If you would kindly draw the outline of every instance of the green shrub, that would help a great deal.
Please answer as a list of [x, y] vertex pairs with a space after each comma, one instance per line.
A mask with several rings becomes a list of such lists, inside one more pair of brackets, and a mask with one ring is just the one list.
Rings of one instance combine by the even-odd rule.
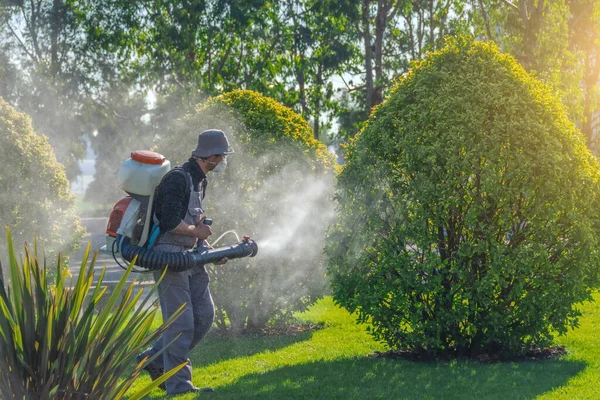
[[250, 91], [235, 91], [210, 99], [197, 107], [194, 113], [181, 120], [173, 130], [159, 140], [157, 149], [177, 165], [186, 161], [196, 144], [198, 133], [211, 127], [225, 130], [236, 152], [229, 157], [227, 169], [220, 177], [210, 173], [208, 193], [203, 205], [208, 216], [212, 217], [215, 236], [229, 229], [234, 229], [241, 234], [247, 234], [257, 240], [259, 252], [257, 257], [233, 260], [224, 266], [217, 266], [211, 269], [211, 289], [217, 308], [217, 325], [222, 328], [227, 325], [235, 331], [263, 328], [270, 320], [288, 317], [295, 311], [302, 310], [327, 290], [322, 245], [329, 215], [333, 215], [333, 174], [336, 167], [335, 160], [324, 146], [313, 138], [310, 127], [302, 117], [271, 99]]
[[[37, 256], [37, 247], [34, 243], [33, 253], [25, 246], [25, 257], [21, 263], [17, 261], [9, 231], [8, 238], [11, 282], [5, 290], [4, 281], [0, 286], [0, 393], [3, 399], [62, 399], [83, 398], [112, 400], [121, 398], [141, 371], [143, 363], [131, 368], [136, 355], [160, 335], [173, 319], [168, 321], [156, 331], [150, 327], [159, 307], [146, 307], [147, 302], [156, 294], [151, 291], [139, 305], [143, 289], [133, 296], [133, 283], [126, 287], [127, 279], [131, 271], [132, 263], [117, 285], [100, 312], [95, 312], [106, 291], [106, 286], [102, 287], [103, 270], [94, 290], [90, 291], [93, 279], [95, 255], [87, 268], [90, 247], [87, 248], [75, 286], [67, 285], [68, 272], [58, 256], [55, 282], [50, 281], [45, 262], [41, 265]], [[141, 390], [130, 399], [139, 399], [168, 378], [186, 364], [182, 364]]]
[[563, 107], [544, 85], [527, 74], [512, 57], [500, 54], [495, 45], [451, 38], [444, 49], [413, 65], [409, 73], [398, 82], [388, 100], [374, 111], [364, 129], [348, 148], [347, 163], [338, 177], [339, 213], [328, 239], [329, 268], [335, 300], [351, 311], [358, 310], [360, 322], [372, 321], [374, 336], [393, 348], [464, 355], [493, 351], [519, 352], [533, 344], [548, 344], [554, 330], [560, 334], [577, 325], [577, 303], [590, 299], [590, 288], [598, 282], [598, 200], [599, 165], [584, 145], [584, 140], [567, 118]]
[[[59, 251], [64, 255], [70, 254], [81, 241], [84, 231], [77, 214], [75, 204], [63, 166], [57, 162], [54, 152], [46, 137], [38, 135], [33, 131], [29, 118], [23, 114], [16, 112], [10, 105], [0, 98], [0, 156], [3, 166], [0, 170], [0, 181], [2, 188], [0, 192], [0, 220], [2, 224], [11, 226], [15, 241], [20, 244], [37, 233], [47, 255], [53, 259]], [[6, 242], [0, 238], [0, 254], [6, 254]]]

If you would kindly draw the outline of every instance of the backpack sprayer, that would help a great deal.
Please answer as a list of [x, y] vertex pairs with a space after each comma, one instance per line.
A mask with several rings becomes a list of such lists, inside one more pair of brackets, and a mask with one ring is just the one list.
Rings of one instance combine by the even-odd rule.
[[[154, 203], [157, 186], [171, 168], [170, 162], [164, 156], [155, 152], [142, 150], [131, 153], [131, 157], [122, 163], [116, 175], [120, 186], [128, 195], [116, 203], [110, 216], [106, 232], [107, 250], [111, 251], [116, 262], [121, 265], [117, 259], [118, 253], [125, 262], [129, 263], [137, 256], [136, 265], [150, 271], [163, 268], [168, 265], [170, 271], [184, 271], [191, 268], [214, 262], [226, 257], [230, 259], [246, 257], [254, 257], [258, 251], [257, 243], [246, 236], [238, 244], [208, 249], [200, 248], [196, 251], [175, 252], [173, 253], [152, 251], [151, 247], [158, 231], [157, 227], [153, 225]], [[212, 220], [206, 219], [205, 223], [210, 224]]]

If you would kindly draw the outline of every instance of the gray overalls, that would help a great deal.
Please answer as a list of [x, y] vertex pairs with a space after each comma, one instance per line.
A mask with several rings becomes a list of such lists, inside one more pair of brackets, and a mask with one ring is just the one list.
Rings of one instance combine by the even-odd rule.
[[[214, 304], [209, 289], [209, 277], [204, 266], [181, 272], [168, 271], [159, 285], [159, 297], [163, 320], [166, 321], [182, 304], [187, 303], [184, 313], [168, 327], [152, 348], [145, 351], [141, 356], [150, 356], [160, 350], [164, 344], [168, 344], [180, 334], [182, 335], [163, 352], [162, 363], [159, 357], [154, 363], [158, 365], [162, 364], [165, 372], [186, 361], [189, 363], [166, 382], [166, 388], [167, 394], [174, 394], [184, 392], [194, 388], [191, 380], [192, 376], [192, 367], [188, 354], [208, 332], [214, 320]], [[197, 239], [189, 236], [177, 235], [170, 232], [166, 232], [160, 236], [152, 250], [158, 252], [180, 252], [190, 250], [196, 245]], [[191, 190], [187, 212], [184, 218], [184, 222], [196, 225], [200, 220], [203, 211], [201, 207], [201, 203], [203, 196], [202, 181], [199, 185], [199, 192], [194, 191], [191, 175], [185, 172], [189, 179]], [[163, 270], [154, 271], [155, 282], [159, 280]]]

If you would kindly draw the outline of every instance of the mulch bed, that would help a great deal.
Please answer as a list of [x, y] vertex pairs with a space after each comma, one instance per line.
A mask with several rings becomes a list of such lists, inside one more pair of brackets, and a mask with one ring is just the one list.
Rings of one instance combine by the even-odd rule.
[[472, 357], [458, 356], [455, 354], [432, 355], [423, 351], [391, 350], [384, 352], [376, 351], [368, 357], [379, 358], [398, 359], [419, 362], [428, 362], [455, 359], [460, 359], [471, 360], [481, 362], [510, 362], [529, 361], [554, 359], [566, 354], [568, 350], [563, 346], [554, 345], [546, 347], [539, 347], [533, 346], [521, 355], [515, 355], [502, 350], [492, 353], [484, 353], [478, 354]]
[[275, 326], [262, 329], [261, 332], [266, 335], [294, 335], [317, 331], [329, 326], [326, 324], [316, 324], [309, 323], [305, 324], [292, 324], [280, 327]]

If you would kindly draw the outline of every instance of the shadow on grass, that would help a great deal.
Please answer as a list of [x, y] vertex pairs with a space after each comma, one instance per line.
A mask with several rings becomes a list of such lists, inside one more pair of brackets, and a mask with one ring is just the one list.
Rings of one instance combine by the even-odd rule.
[[264, 374], [254, 374], [245, 376], [232, 385], [216, 388], [216, 392], [210, 395], [212, 400], [257, 398], [264, 399], [443, 399], [531, 399], [562, 385], [585, 368], [585, 362], [569, 361], [550, 361], [486, 364], [463, 361], [457, 362], [423, 363], [365, 358], [325, 362], [317, 362], [283, 368]]
[[215, 335], [202, 341], [189, 355], [194, 367], [200, 367], [220, 362], [231, 359], [249, 356], [267, 351], [275, 351], [286, 347], [298, 342], [309, 340], [312, 336], [312, 332], [307, 332], [294, 335], [263, 335], [259, 334], [237, 337], [219, 336]]
[[[220, 336], [211, 334], [199, 343], [199, 345], [188, 355], [195, 369], [237, 358], [242, 358], [247, 357], [264, 352], [273, 352], [302, 341], [309, 340], [312, 336], [313, 332], [307, 332], [294, 335], [260, 335], [260, 334], [237, 337]], [[145, 399], [165, 399], [165, 392], [160, 390], [156, 390], [143, 398]], [[136, 393], [141, 387], [132, 391], [132, 393]], [[143, 375], [147, 377], [147, 373], [143, 372]]]

